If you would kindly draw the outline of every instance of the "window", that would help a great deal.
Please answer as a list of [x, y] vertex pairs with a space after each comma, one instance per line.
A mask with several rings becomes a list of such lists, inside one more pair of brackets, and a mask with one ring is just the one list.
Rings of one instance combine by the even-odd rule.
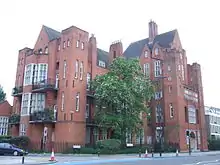
[[61, 110], [64, 111], [64, 107], [65, 97], [64, 92], [62, 92], [61, 99]]
[[181, 65], [178, 65], [178, 69], [180, 72], [181, 68]]
[[99, 60], [99, 66], [105, 68], [105, 66], [106, 66], [104, 61]]
[[48, 83], [45, 81], [47, 81], [48, 65], [49, 64], [45, 64], [43, 63], [41, 64], [34, 64], [33, 67], [33, 71], [34, 83]]
[[81, 45], [81, 49], [84, 50], [84, 42], [82, 42]]
[[64, 65], [63, 72], [63, 78], [67, 78], [66, 77], [67, 64], [66, 60], [64, 60], [64, 61]]
[[[196, 109], [196, 117], [197, 121], [196, 121], [198, 125], [199, 123], [199, 111], [200, 110]], [[217, 122], [216, 123], [217, 125]]]
[[189, 123], [194, 124], [196, 124], [196, 108], [195, 110], [194, 106], [188, 106], [188, 115]]
[[145, 63], [144, 66], [144, 70], [143, 68], [144, 72], [145, 77], [146, 76], [150, 76], [150, 64], [149, 63]]
[[171, 67], [172, 66], [168, 65], [168, 71], [171, 71]]
[[142, 128], [140, 131], [136, 133], [136, 144], [140, 144], [140, 140], [142, 144], [144, 143], [143, 139], [144, 141], [144, 131]]
[[158, 55], [159, 53], [159, 49], [157, 48], [155, 48], [155, 55]]
[[184, 67], [185, 66], [181, 65], [182, 73], [182, 78], [183, 82], [185, 78], [185, 74]]
[[161, 65], [159, 60], [158, 60], [154, 62], [154, 65], [155, 77], [161, 76], [162, 70], [161, 69]]
[[79, 91], [76, 95], [76, 111], [79, 111], [79, 104], [80, 96]]
[[70, 40], [68, 38], [67, 43], [67, 47], [71, 46], [70, 45]]
[[188, 123], [188, 111], [187, 107], [184, 107], [185, 113], [185, 122]]
[[167, 79], [169, 80], [167, 81], [172, 81], [172, 79], [170, 75]]
[[181, 52], [180, 54], [180, 58], [182, 61], [183, 56]]
[[132, 142], [132, 134], [131, 130], [127, 129], [126, 134], [126, 142], [127, 144], [131, 144]]
[[24, 124], [20, 124], [20, 130], [19, 135], [21, 136], [25, 136], [26, 134], [26, 125]]
[[60, 51], [61, 47], [59, 42], [58, 47], [58, 51]]
[[80, 80], [84, 79], [83, 78], [83, 62], [80, 62], [80, 72], [79, 70], [80, 74]]
[[76, 42], [76, 46], [78, 49], [79, 45], [79, 40], [77, 40]]
[[31, 93], [24, 93], [22, 97], [21, 113], [21, 116], [24, 116], [29, 115], [30, 103], [31, 97]]
[[67, 42], [63, 41], [63, 46], [64, 50], [66, 47], [66, 43]]
[[163, 122], [163, 116], [162, 109], [160, 104], [159, 103], [156, 107], [156, 123], [160, 123]]
[[172, 91], [172, 86], [170, 84], [168, 87], [168, 92], [171, 93]]
[[174, 116], [174, 109], [172, 103], [169, 104], [170, 113], [170, 117], [173, 118]]
[[113, 57], [115, 60], [116, 56], [116, 51], [113, 51]]
[[45, 107], [45, 94], [37, 93], [33, 93], [31, 94], [30, 109], [30, 113], [33, 113], [39, 111], [43, 111]]
[[8, 126], [9, 118], [4, 116], [0, 116], [0, 136], [4, 136], [8, 134]]
[[75, 81], [73, 79], [72, 83], [72, 87], [75, 87]]
[[71, 113], [70, 116], [71, 121], [73, 121], [73, 113]]
[[80, 61], [76, 60], [75, 67], [75, 78], [79, 77], [78, 76], [78, 72], [79, 62]]
[[90, 85], [91, 77], [91, 73], [87, 73], [87, 84], [86, 89], [89, 90], [90, 90]]
[[24, 86], [28, 85], [32, 85], [33, 70], [34, 64], [29, 64], [25, 66], [25, 70], [24, 81]]
[[162, 91], [158, 91], [160, 92], [155, 92], [155, 100], [158, 100], [162, 98], [163, 96], [163, 95]]
[[40, 49], [38, 50], [39, 54], [43, 54], [43, 53], [42, 49]]
[[144, 57], [147, 58], [148, 56], [148, 51], [144, 51]]
[[48, 54], [48, 47], [45, 47], [45, 54]]
[[88, 101], [87, 100], [86, 109], [85, 118], [89, 118], [90, 113], [90, 109]]

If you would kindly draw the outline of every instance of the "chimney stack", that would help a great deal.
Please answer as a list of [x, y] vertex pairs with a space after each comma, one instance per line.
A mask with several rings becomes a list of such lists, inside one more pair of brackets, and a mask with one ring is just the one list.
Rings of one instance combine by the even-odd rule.
[[149, 44], [152, 43], [153, 43], [154, 39], [158, 34], [158, 27], [156, 23], [154, 21], [150, 20], [149, 25]]

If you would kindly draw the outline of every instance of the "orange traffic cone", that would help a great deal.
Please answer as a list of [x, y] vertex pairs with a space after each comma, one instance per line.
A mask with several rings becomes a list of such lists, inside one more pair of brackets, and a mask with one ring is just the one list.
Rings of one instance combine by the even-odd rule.
[[52, 151], [51, 156], [49, 161], [55, 161], [54, 149], [52, 147]]

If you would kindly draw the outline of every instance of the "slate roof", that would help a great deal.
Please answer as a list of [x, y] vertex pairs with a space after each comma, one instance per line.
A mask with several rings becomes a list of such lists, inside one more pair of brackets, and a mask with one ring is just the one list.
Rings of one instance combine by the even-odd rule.
[[55, 30], [44, 25], [43, 26], [43, 27], [47, 34], [49, 39], [49, 41], [51, 41], [60, 37], [61, 35], [61, 33]]
[[109, 62], [109, 53], [101, 49], [97, 48], [97, 67], [99, 64], [99, 60], [105, 62], [106, 64], [106, 68], [108, 66]]
[[157, 35], [154, 40], [152, 44], [149, 45], [149, 38], [144, 39], [131, 43], [125, 51], [124, 53], [123, 53], [126, 58], [135, 58], [140, 56], [145, 45], [148, 45], [149, 48], [152, 49], [154, 44], [156, 43], [162, 47], [165, 48], [170, 48], [170, 44], [173, 40], [176, 32], [177, 32], [177, 30], [173, 30], [171, 31]]

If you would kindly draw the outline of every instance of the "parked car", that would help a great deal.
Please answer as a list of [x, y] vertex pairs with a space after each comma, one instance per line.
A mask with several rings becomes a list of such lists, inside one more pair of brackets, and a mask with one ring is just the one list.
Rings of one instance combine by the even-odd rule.
[[27, 152], [22, 149], [21, 149], [18, 147], [12, 144], [6, 143], [0, 143], [0, 155], [8, 155], [21, 156], [26, 155], [29, 153]]

